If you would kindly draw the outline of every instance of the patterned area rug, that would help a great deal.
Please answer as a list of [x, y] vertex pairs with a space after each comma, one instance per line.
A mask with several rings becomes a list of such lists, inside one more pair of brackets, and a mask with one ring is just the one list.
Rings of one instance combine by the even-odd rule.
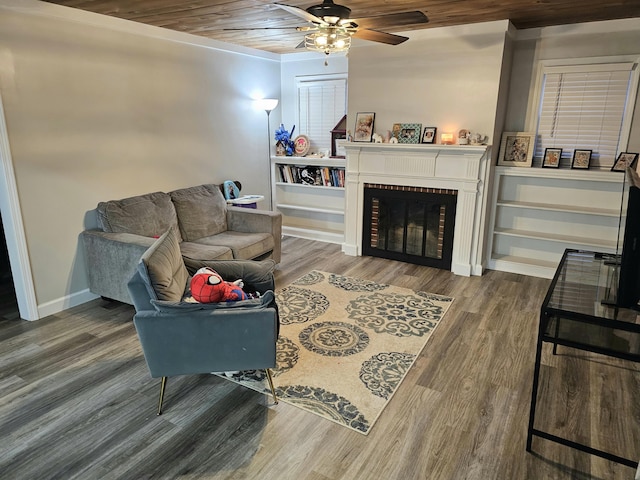
[[[313, 271], [277, 293], [281, 324], [280, 334], [277, 346], [277, 368], [273, 370], [274, 382], [279, 399], [362, 433], [367, 434], [397, 389], [418, 355], [452, 303], [453, 298], [317, 271]], [[264, 371], [246, 371], [232, 376], [231, 380], [261, 392], [270, 393]]]

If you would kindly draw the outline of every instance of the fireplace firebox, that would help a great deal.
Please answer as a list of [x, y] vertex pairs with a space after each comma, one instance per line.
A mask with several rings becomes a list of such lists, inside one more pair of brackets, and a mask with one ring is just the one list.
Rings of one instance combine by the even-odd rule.
[[374, 184], [364, 184], [364, 213], [362, 251], [364, 255], [380, 257], [449, 270], [451, 269], [457, 197], [457, 190]]

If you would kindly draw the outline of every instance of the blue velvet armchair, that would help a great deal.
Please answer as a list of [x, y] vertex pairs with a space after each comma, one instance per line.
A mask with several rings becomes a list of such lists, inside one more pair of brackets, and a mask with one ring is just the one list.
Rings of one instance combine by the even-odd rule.
[[262, 293], [258, 299], [216, 304], [201, 304], [182, 301], [189, 293], [190, 273], [184, 264], [179, 248], [178, 237], [173, 228], [163, 235], [144, 253], [132, 278], [128, 283], [128, 289], [136, 309], [134, 323], [151, 376], [155, 378], [162, 377], [160, 396], [157, 413], [161, 414], [167, 380], [170, 376], [228, 371], [265, 369], [275, 404], [278, 403], [270, 371], [276, 364], [276, 344], [279, 327], [277, 306], [275, 302], [273, 271], [276, 264], [271, 260], [259, 261], [229, 260], [202, 263], [219, 272], [226, 280], [242, 278], [246, 288]]

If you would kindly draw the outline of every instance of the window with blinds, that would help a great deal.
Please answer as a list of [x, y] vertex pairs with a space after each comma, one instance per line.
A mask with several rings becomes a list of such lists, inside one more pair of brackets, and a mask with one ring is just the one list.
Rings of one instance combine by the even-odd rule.
[[632, 115], [634, 99], [630, 99], [630, 92], [636, 90], [632, 87], [634, 63], [619, 63], [544, 67], [541, 97], [538, 117], [536, 149], [534, 155], [535, 163], [540, 164], [546, 148], [563, 148], [561, 166], [570, 166], [574, 150], [579, 149], [592, 150], [590, 168], [611, 168], [617, 155], [626, 145], [621, 145], [623, 138], [625, 144], [628, 134], [629, 122], [625, 122], [625, 114]]
[[297, 79], [298, 105], [298, 124], [297, 133], [307, 135], [311, 144], [311, 152], [326, 150], [330, 151], [331, 141], [331, 131], [346, 113], [347, 95], [347, 76], [334, 77], [329, 78], [309, 80]]

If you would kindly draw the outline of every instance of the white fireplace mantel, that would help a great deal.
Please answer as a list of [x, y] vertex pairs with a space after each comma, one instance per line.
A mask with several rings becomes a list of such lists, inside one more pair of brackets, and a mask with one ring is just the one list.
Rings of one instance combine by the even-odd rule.
[[342, 250], [346, 255], [358, 256], [362, 255], [364, 183], [449, 189], [458, 190], [451, 271], [459, 275], [481, 275], [483, 268], [482, 261], [484, 222], [487, 205], [486, 185], [488, 170], [487, 166], [491, 148], [485, 145], [478, 146], [412, 144], [384, 144], [351, 142], [345, 144], [346, 156], [345, 213], [345, 239]]

